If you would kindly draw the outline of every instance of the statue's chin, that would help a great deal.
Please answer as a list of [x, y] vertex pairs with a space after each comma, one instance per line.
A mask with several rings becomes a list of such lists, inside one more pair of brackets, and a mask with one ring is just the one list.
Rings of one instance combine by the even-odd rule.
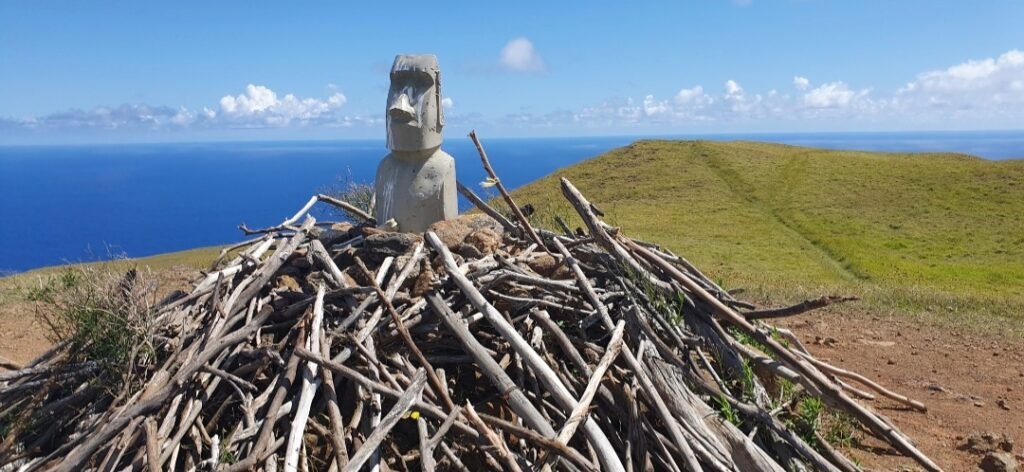
[[439, 147], [442, 143], [442, 137], [440, 133], [423, 129], [423, 128], [395, 124], [388, 128], [388, 147], [393, 151], [408, 152], [425, 150]]

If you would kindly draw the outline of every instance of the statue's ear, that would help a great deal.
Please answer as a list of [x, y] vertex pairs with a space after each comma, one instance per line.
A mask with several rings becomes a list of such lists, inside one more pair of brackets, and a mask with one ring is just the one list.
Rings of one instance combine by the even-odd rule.
[[438, 70], [435, 74], [435, 94], [437, 110], [437, 122], [439, 127], [444, 127], [444, 116], [442, 98], [441, 90], [440, 73]]

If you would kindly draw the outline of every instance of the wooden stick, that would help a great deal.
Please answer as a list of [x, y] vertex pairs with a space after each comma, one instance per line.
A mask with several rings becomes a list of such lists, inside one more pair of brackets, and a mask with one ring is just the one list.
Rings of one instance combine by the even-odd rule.
[[591, 403], [606, 372], [621, 350], [623, 342], [625, 323], [624, 319], [619, 321], [614, 330], [610, 341], [601, 360], [595, 369], [587, 386], [558, 435], [558, 441], [567, 444], [574, 434], [576, 430], [586, 417]]
[[843, 369], [824, 362], [812, 356], [796, 351], [798, 355], [809, 361], [816, 366], [826, 371], [841, 377], [852, 379], [868, 387], [881, 395], [911, 407], [922, 412], [928, 412], [927, 406], [921, 402], [891, 391], [858, 373]]
[[421, 417], [416, 420], [418, 433], [419, 443], [418, 443], [420, 455], [420, 467], [422, 472], [433, 472], [435, 468], [435, 461], [433, 455], [433, 448], [430, 443], [430, 439], [428, 435], [426, 419]]
[[527, 233], [531, 240], [538, 244], [539, 247], [550, 253], [541, 238], [536, 232], [504, 186], [491, 166], [486, 154], [474, 130], [470, 130], [469, 137], [473, 142], [479, 154], [485, 171], [495, 183], [497, 188], [503, 197], [518, 221], [523, 230]]
[[[325, 391], [327, 399], [327, 408], [330, 421], [331, 433], [329, 437], [332, 444], [335, 461], [331, 468], [335, 467], [339, 470], [343, 469], [348, 460], [348, 451], [345, 442], [344, 423], [340, 408], [334, 380], [333, 373], [330, 369], [323, 369], [323, 375], [324, 381], [322, 385]], [[330, 342], [324, 333], [320, 344], [321, 348], [321, 355], [325, 358], [330, 358]]]
[[[432, 387], [444, 402], [449, 411], [454, 410], [455, 406], [450, 397], [446, 385], [442, 384], [432, 366], [412, 339], [411, 335], [406, 327], [389, 299], [381, 289], [376, 281], [372, 281], [373, 285], [378, 297], [390, 315], [404, 342], [416, 358], [422, 368], [426, 370], [426, 374], [430, 380]], [[368, 276], [369, 272], [365, 265], [358, 256], [354, 259], [359, 268]], [[416, 261], [409, 261], [413, 263]]]
[[324, 194], [319, 194], [315, 197], [320, 201], [330, 204], [360, 218], [365, 222], [374, 222], [375, 220], [373, 217], [361, 209], [349, 203]]
[[645, 268], [609, 235], [593, 211], [593, 207], [568, 179], [562, 178], [561, 183], [562, 192], [580, 215], [587, 226], [590, 233], [607, 251], [637, 274], [648, 274], [647, 278], [653, 285], [663, 291], [671, 292], [672, 288], [669, 284], [649, 274]]
[[15, 371], [22, 369], [21, 365], [2, 356], [0, 356], [0, 367], [10, 370]]
[[267, 414], [250, 454], [244, 459], [230, 466], [226, 471], [230, 472], [239, 472], [252, 469], [261, 460], [261, 456], [266, 452], [272, 442], [273, 430], [285, 398], [295, 379], [298, 370], [300, 357], [293, 352], [288, 361], [285, 375], [281, 376], [280, 381], [277, 386], [272, 400], [267, 410]]
[[[172, 390], [164, 388], [147, 400], [132, 406], [116, 417], [107, 422], [84, 442], [71, 451], [55, 469], [59, 472], [70, 472], [76, 469], [78, 465], [86, 462], [100, 446], [107, 442], [137, 416], [150, 413], [158, 408], [170, 397]], [[179, 370], [171, 383], [183, 383], [200, 369], [206, 363], [225, 349], [240, 342], [256, 331], [274, 310], [267, 309], [244, 328], [223, 337], [206, 349], [190, 362]], [[296, 248], [306, 237], [306, 233], [316, 220], [309, 218], [303, 225], [303, 231], [298, 233], [283, 247], [276, 252], [261, 270], [257, 278], [262, 283], [250, 284], [251, 290], [247, 289], [246, 302], [259, 291]]]
[[[390, 398], [398, 398], [403, 393], [371, 379], [351, 368], [332, 360], [324, 358], [300, 347], [295, 349], [294, 354], [304, 359], [316, 362], [325, 368], [330, 369], [344, 377], [351, 380], [362, 387], [381, 394]], [[443, 420], [449, 417], [442, 409], [430, 403], [419, 401], [414, 404], [421, 412], [439, 420]], [[460, 432], [474, 438], [478, 437], [480, 433], [457, 421], [452, 425]]]
[[494, 448], [497, 452], [499, 457], [503, 459], [508, 470], [515, 472], [522, 472], [522, 470], [505, 442], [490, 428], [481, 420], [473, 407], [471, 402], [467, 401], [463, 409], [466, 417], [481, 433], [482, 437], [488, 441]]
[[509, 434], [521, 437], [528, 441], [546, 449], [552, 454], [559, 455], [567, 459], [573, 464], [583, 470], [593, 472], [600, 470], [597, 465], [586, 458], [578, 451], [552, 438], [545, 437], [534, 431], [514, 423], [499, 418], [484, 414], [479, 414], [480, 418], [491, 427], [501, 429]]
[[291, 217], [284, 220], [283, 222], [276, 226], [257, 230], [251, 230], [244, 223], [238, 226], [246, 235], [277, 232], [287, 228], [299, 221], [300, 218], [307, 213], [318, 200], [318, 196], [312, 196], [307, 202], [298, 212]]
[[343, 470], [345, 472], [357, 472], [374, 452], [385, 437], [390, 431], [402, 418], [414, 403], [423, 390], [427, 378], [425, 369], [419, 368], [413, 378], [412, 383], [398, 399], [387, 415], [381, 419], [379, 426], [368, 436], [362, 445], [354, 454]]
[[[449, 276], [466, 296], [473, 306], [482, 313], [491, 325], [534, 370], [562, 408], [571, 409], [576, 402], [569, 390], [561, 382], [557, 375], [493, 306], [483, 296], [459, 270], [448, 249], [435, 233], [428, 231], [425, 235], [427, 240], [441, 256]], [[588, 439], [597, 451], [603, 468], [615, 472], [621, 472], [625, 470], [620, 460], [614, 453], [614, 449], [604, 432], [594, 422], [586, 422], [583, 427]]]
[[877, 434], [883, 437], [896, 448], [916, 461], [927, 470], [935, 472], [942, 471], [940, 467], [912, 444], [899, 432], [855, 401], [850, 398], [837, 386], [817, 370], [801, 361], [797, 354], [781, 345], [774, 339], [757, 329], [744, 317], [713, 296], [669, 264], [651, 253], [644, 247], [625, 241], [630, 248], [658, 267], [713, 309], [715, 313], [728, 321], [734, 326], [767, 347], [790, 367], [802, 374], [801, 378], [814, 383], [807, 388], [821, 390], [825, 400], [857, 417], [859, 421]]
[[491, 382], [501, 396], [518, 415], [522, 417], [525, 423], [548, 437], [555, 437], [555, 432], [553, 428], [530, 401], [525, 396], [519, 387], [487, 352], [483, 345], [475, 338], [469, 330], [467, 325], [460, 321], [457, 317], [436, 293], [432, 292], [426, 295], [426, 300], [437, 316], [457, 338], [466, 352], [472, 356], [477, 366]]
[[823, 296], [816, 299], [806, 300], [802, 302], [788, 307], [749, 311], [740, 313], [749, 320], [767, 319], [793, 316], [834, 304], [860, 300], [858, 297], [834, 296]]
[[555, 337], [556, 342], [560, 347], [563, 353], [571, 360], [573, 365], [580, 369], [584, 375], [591, 376], [593, 372], [589, 366], [572, 343], [565, 333], [551, 318], [547, 311], [541, 310], [535, 310], [530, 313], [545, 329]]
[[161, 471], [160, 462], [160, 449], [159, 445], [160, 441], [155, 420], [151, 417], [145, 419], [146, 443], [146, 453], [148, 469], [152, 472], [157, 472]]
[[488, 204], [473, 192], [470, 188], [465, 186], [461, 182], [457, 182], [458, 191], [462, 194], [479, 209], [492, 218], [499, 222], [505, 230], [511, 232], [516, 230], [516, 226], [503, 215]]
[[[302, 378], [296, 410], [286, 442], [284, 472], [296, 472], [298, 468], [299, 455], [313, 399], [319, 386], [318, 365], [311, 361], [307, 361], [303, 369]], [[313, 311], [313, 316], [307, 339], [305, 341], [306, 345], [311, 352], [320, 352], [321, 328], [324, 311], [324, 288], [321, 284], [317, 290], [316, 300]]]
[[[665, 402], [658, 393], [650, 379], [643, 371], [638, 360], [629, 350], [625, 350], [624, 357], [640, 384], [645, 394], [650, 398], [668, 426], [669, 434], [675, 445], [683, 454], [688, 466], [691, 470], [698, 471], [702, 470], [687, 440], [672, 416]], [[606, 328], [614, 330], [613, 323], [605, 305], [599, 298], [577, 262], [561, 242], [556, 238], [552, 242], [563, 256], [565, 261], [572, 269], [578, 284], [587, 298], [597, 309]], [[592, 212], [589, 205], [586, 205], [586, 212]], [[592, 225], [602, 231], [600, 225]], [[567, 180], [563, 179], [563, 183], [568, 184]]]

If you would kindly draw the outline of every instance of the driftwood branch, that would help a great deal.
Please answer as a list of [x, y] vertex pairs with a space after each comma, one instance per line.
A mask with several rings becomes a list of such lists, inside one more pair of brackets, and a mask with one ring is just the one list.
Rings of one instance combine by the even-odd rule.
[[546, 247], [543, 241], [530, 224], [528, 220], [505, 187], [493, 169], [482, 146], [474, 129], [469, 134], [470, 139], [472, 140], [479, 154], [484, 170], [492, 180], [518, 221], [522, 229], [529, 237], [533, 242], [546, 251]]
[[742, 313], [748, 320], [752, 320], [778, 318], [798, 315], [810, 311], [822, 308], [830, 305], [859, 300], [859, 297], [827, 296], [823, 296], [816, 299], [807, 300], [791, 306], [782, 308], [758, 310], [747, 311]]

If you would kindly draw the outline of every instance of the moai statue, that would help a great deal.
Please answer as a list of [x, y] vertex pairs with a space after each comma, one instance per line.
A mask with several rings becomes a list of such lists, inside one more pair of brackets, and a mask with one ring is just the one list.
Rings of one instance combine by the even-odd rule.
[[395, 58], [390, 75], [391, 81], [386, 110], [387, 144], [391, 151], [378, 166], [375, 183], [376, 205], [376, 220], [382, 225], [393, 219], [401, 232], [424, 232], [432, 223], [457, 216], [457, 191], [454, 159], [440, 148], [442, 141], [443, 114], [441, 101], [440, 74], [437, 59], [432, 55], [400, 55]]

